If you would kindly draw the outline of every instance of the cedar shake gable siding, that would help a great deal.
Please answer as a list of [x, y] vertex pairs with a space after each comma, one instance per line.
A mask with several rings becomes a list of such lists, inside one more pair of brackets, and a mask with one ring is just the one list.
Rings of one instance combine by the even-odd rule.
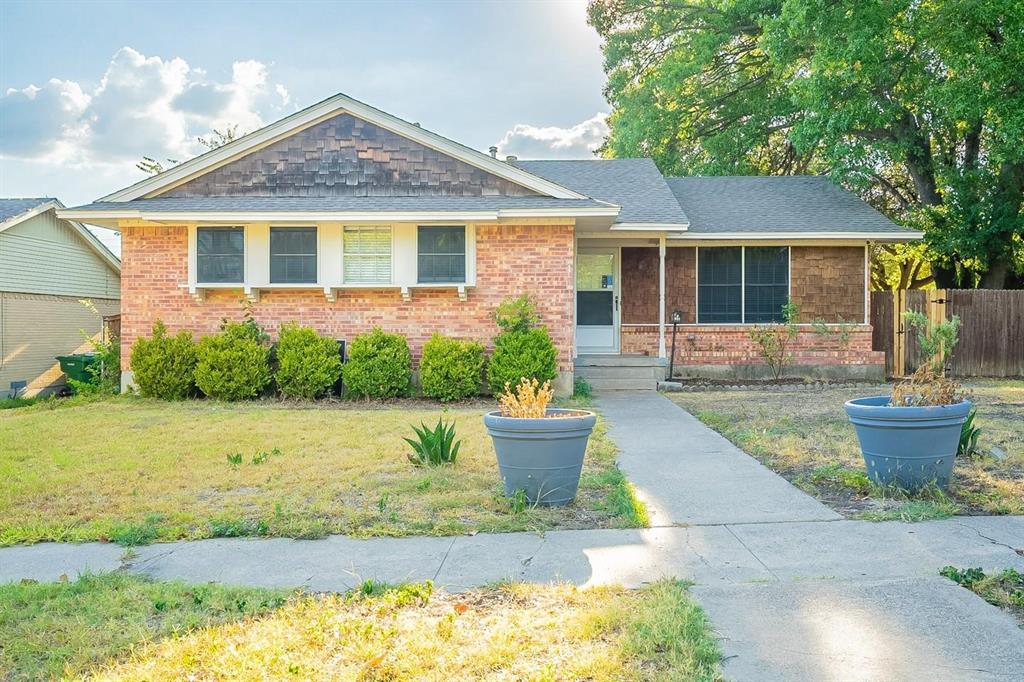
[[314, 125], [159, 194], [163, 197], [243, 196], [263, 197], [400, 196], [442, 195], [475, 196], [538, 196], [535, 192], [346, 113]]

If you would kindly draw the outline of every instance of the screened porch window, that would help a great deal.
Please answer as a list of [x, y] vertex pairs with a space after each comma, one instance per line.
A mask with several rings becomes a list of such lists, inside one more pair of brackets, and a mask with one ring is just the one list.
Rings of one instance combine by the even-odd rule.
[[317, 227], [270, 227], [270, 283], [298, 284], [303, 283], [315, 284], [317, 280]]
[[744, 321], [748, 323], [783, 322], [783, 306], [788, 302], [789, 286], [789, 256], [788, 247], [746, 247], [744, 258], [745, 280], [744, 303]]
[[345, 284], [390, 284], [392, 279], [392, 232], [390, 227], [345, 227], [343, 237], [343, 279]]
[[742, 247], [722, 247], [720, 248], [699, 248], [698, 253], [698, 323], [742, 323]]
[[220, 283], [241, 283], [244, 279], [244, 227], [198, 227], [196, 231], [197, 244], [196, 261], [197, 269], [196, 278], [199, 283], [213, 284]]
[[783, 321], [783, 307], [789, 299], [789, 247], [703, 247], [698, 249], [698, 324], [728, 324], [778, 322]]
[[466, 231], [464, 227], [447, 227], [419, 226], [417, 237], [417, 278], [419, 283], [464, 283], [466, 278]]

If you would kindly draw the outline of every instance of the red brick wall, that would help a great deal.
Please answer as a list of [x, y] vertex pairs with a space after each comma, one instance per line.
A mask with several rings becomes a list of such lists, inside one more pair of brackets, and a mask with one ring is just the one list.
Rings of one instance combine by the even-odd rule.
[[[645, 324], [656, 323], [659, 318], [659, 303], [658, 296], [659, 264], [658, 249], [647, 247], [622, 247], [622, 284], [621, 288], [622, 304], [622, 323], [627, 324]], [[696, 272], [695, 267], [696, 249], [692, 247], [671, 247], [666, 249], [666, 320], [673, 310], [682, 310], [684, 323], [695, 322], [695, 310]]]
[[[532, 292], [559, 352], [559, 370], [571, 372], [573, 352], [573, 228], [569, 226], [482, 226], [477, 226], [477, 286], [469, 290], [467, 302], [460, 302], [454, 290], [413, 290], [411, 302], [403, 302], [399, 290], [342, 290], [335, 302], [328, 302], [321, 291], [279, 290], [264, 291], [253, 309], [256, 319], [275, 337], [282, 322], [295, 321], [337, 338], [348, 338], [377, 326], [407, 336], [415, 358], [433, 332], [488, 342], [497, 331], [490, 315], [504, 297]], [[222, 318], [241, 319], [240, 291], [210, 291], [203, 303], [195, 301], [187, 291], [187, 229], [183, 227], [127, 227], [122, 229], [122, 365], [127, 370], [131, 346], [139, 335], [149, 335], [154, 321], [160, 318], [173, 333], [184, 328], [197, 336], [216, 332]]]
[[[695, 325], [678, 328], [675, 362], [680, 365], [752, 365], [763, 364], [759, 350], [750, 338], [748, 326]], [[802, 327], [790, 346], [795, 365], [872, 365], [884, 363], [884, 353], [872, 350], [870, 325], [859, 325], [850, 329], [848, 342], [843, 346], [837, 334], [823, 336], [810, 327]], [[658, 347], [658, 327], [654, 326], [623, 328], [621, 339], [623, 352], [656, 355]], [[666, 349], [671, 347], [671, 325], [666, 328]]]

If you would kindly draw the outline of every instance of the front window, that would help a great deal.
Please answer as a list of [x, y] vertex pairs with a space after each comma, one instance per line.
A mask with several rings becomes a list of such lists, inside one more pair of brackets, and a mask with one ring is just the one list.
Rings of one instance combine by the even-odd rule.
[[241, 283], [244, 279], [244, 227], [201, 227], [196, 229], [197, 239], [197, 281], [201, 283]]
[[270, 227], [270, 283], [298, 284], [302, 283], [315, 284], [317, 280], [317, 227]]
[[700, 248], [698, 260], [698, 322], [707, 324], [724, 323], [742, 323], [742, 247], [723, 247], [721, 248]]
[[774, 247], [703, 247], [698, 249], [698, 324], [747, 324], [783, 321], [783, 307], [789, 300], [789, 248]]
[[343, 279], [346, 284], [390, 284], [392, 265], [392, 233], [390, 227], [345, 227], [343, 238]]
[[466, 278], [466, 231], [464, 227], [428, 227], [420, 226], [418, 230], [418, 257], [417, 266], [419, 283], [463, 283]]
[[789, 258], [788, 247], [746, 247], [744, 258], [745, 281], [744, 286], [744, 321], [748, 323], [783, 322], [783, 306], [788, 302], [789, 288]]

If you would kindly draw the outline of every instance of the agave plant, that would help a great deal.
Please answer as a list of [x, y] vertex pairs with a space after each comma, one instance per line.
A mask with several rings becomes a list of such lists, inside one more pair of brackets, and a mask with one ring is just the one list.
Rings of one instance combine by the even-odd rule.
[[447, 424], [440, 417], [437, 424], [432, 430], [422, 423], [420, 428], [410, 425], [418, 439], [404, 438], [413, 448], [413, 452], [408, 454], [409, 461], [418, 466], [438, 466], [446, 464], [453, 464], [456, 460], [462, 441], [455, 441], [455, 423]]
[[972, 407], [966, 419], [962, 425], [957, 454], [961, 456], [973, 456], [980, 453], [978, 446], [978, 440], [982, 429], [974, 423], [976, 412], [975, 408]]

